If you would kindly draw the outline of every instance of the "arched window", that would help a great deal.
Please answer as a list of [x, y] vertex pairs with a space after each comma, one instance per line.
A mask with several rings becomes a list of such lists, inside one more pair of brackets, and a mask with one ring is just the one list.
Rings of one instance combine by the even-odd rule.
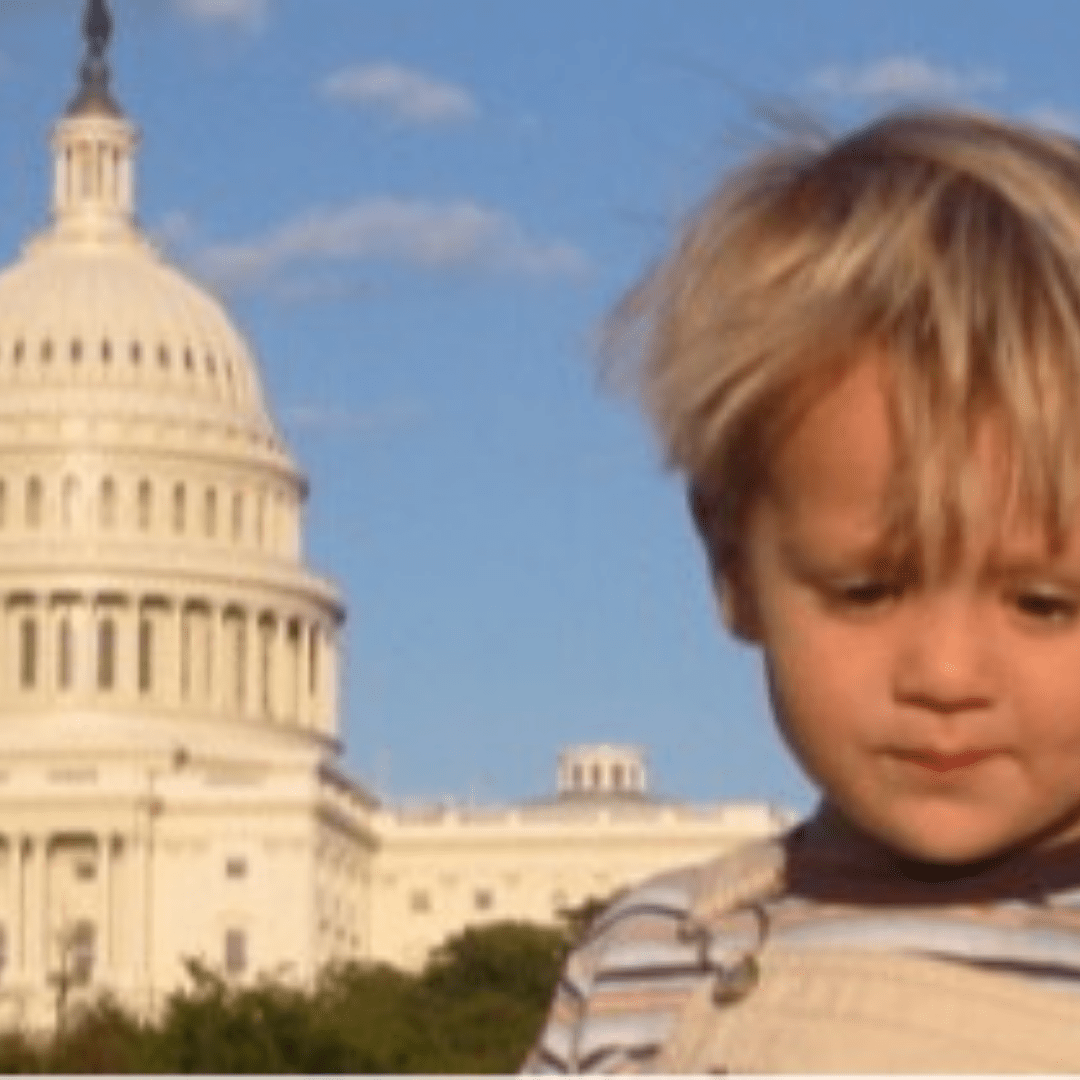
[[97, 646], [97, 683], [99, 690], [106, 691], [112, 690], [115, 686], [116, 668], [116, 624], [114, 618], [110, 616], [104, 616], [98, 621]]
[[151, 528], [152, 518], [152, 488], [151, 483], [148, 479], [144, 479], [139, 482], [137, 493], [137, 514], [139, 531], [147, 532]]
[[172, 518], [173, 530], [177, 533], [183, 533], [186, 527], [186, 490], [183, 483], [177, 483], [173, 490]]
[[116, 484], [114, 479], [110, 477], [101, 479], [99, 498], [99, 520], [101, 528], [105, 530], [110, 530], [114, 528], [116, 523]]
[[247, 936], [245, 930], [238, 928], [230, 928], [225, 930], [224, 951], [224, 965], [225, 973], [230, 976], [241, 976], [245, 971], [248, 963], [247, 950]]
[[138, 637], [138, 686], [140, 693], [148, 694], [153, 690], [153, 651], [154, 627], [151, 618], [145, 615], [139, 620]]
[[19, 678], [21, 688], [25, 690], [33, 689], [37, 682], [38, 645], [37, 632], [37, 622], [33, 616], [24, 616], [20, 622], [19, 641]]
[[32, 477], [26, 482], [25, 503], [25, 516], [27, 527], [34, 529], [40, 528], [42, 523], [43, 501], [43, 485], [40, 477]]
[[613, 765], [611, 774], [612, 780], [612, 786], [615, 791], [621, 791], [624, 786], [624, 765], [617, 763]]
[[76, 985], [86, 985], [92, 981], [95, 960], [96, 944], [96, 927], [91, 921], [83, 919], [74, 923], [63, 945], [68, 954], [64, 966]]
[[75, 647], [73, 627], [69, 617], [65, 614], [59, 621], [57, 628], [57, 684], [61, 690], [69, 690], [74, 686], [75, 678]]

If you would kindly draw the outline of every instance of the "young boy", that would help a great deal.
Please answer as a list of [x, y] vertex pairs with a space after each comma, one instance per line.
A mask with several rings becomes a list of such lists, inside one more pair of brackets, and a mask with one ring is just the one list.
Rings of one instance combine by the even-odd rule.
[[823, 796], [818, 813], [788, 836], [646, 883], [606, 911], [572, 956], [527, 1071], [696, 1072], [1080, 1072], [1080, 146], [1071, 139], [1005, 121], [954, 112], [891, 115], [830, 146], [773, 151], [728, 179], [690, 224], [674, 252], [623, 302], [615, 327], [641, 335], [640, 387], [673, 465], [683, 471], [727, 626], [760, 649], [778, 729]]

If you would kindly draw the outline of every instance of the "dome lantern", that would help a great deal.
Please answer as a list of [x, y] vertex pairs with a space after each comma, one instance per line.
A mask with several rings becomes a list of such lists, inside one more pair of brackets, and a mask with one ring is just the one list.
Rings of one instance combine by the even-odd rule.
[[111, 94], [106, 52], [112, 31], [112, 20], [104, 0], [88, 0], [82, 25], [87, 48], [80, 69], [80, 88], [53, 132], [54, 174], [53, 213], [56, 230], [69, 239], [100, 240], [132, 233], [135, 209], [134, 159], [138, 138], [136, 129], [124, 116]]

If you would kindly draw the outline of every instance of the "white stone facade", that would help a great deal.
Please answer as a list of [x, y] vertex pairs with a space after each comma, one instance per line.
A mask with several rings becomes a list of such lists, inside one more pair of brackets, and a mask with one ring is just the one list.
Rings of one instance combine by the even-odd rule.
[[307, 488], [267, 413], [254, 357], [218, 302], [161, 259], [135, 226], [135, 130], [104, 93], [90, 93], [85, 88], [54, 130], [53, 222], [0, 277], [0, 841], [0, 1022], [50, 1025], [60, 1000], [106, 989], [137, 1010], [152, 1012], [183, 979], [185, 958], [197, 958], [237, 978], [265, 972], [306, 981], [331, 959], [368, 958], [415, 966], [450, 931], [495, 918], [553, 919], [558, 911], [655, 871], [777, 829], [788, 819], [763, 807], [682, 808], [650, 801], [641, 753], [621, 747], [584, 747], [564, 755], [553, 800], [506, 810], [386, 809], [339, 768], [338, 655], [345, 609], [335, 589], [303, 566], [301, 512]]

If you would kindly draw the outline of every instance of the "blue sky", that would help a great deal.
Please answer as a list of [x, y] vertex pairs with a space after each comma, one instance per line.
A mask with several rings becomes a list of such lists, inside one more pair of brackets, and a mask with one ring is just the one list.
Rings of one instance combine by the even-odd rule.
[[[342, 587], [349, 609], [343, 726], [349, 770], [385, 795], [512, 801], [549, 790], [558, 749], [571, 742], [622, 741], [646, 747], [659, 791], [691, 800], [760, 798], [806, 808], [812, 796], [771, 730], [755, 654], [722, 637], [677, 482], [665, 474], [634, 406], [600, 387], [593, 355], [598, 321], [717, 176], [765, 137], [761, 109], [798, 107], [841, 129], [894, 105], [914, 101], [967, 103], [1071, 130], [1080, 129], [1079, 9], [1071, 2], [779, 0], [544, 0], [114, 0], [113, 87], [142, 132], [139, 218], [165, 250], [222, 295], [259, 356], [274, 414], [313, 485], [306, 524], [308, 561]], [[0, 0], [0, 257], [6, 263], [46, 217], [49, 129], [74, 88], [81, 0]]]

